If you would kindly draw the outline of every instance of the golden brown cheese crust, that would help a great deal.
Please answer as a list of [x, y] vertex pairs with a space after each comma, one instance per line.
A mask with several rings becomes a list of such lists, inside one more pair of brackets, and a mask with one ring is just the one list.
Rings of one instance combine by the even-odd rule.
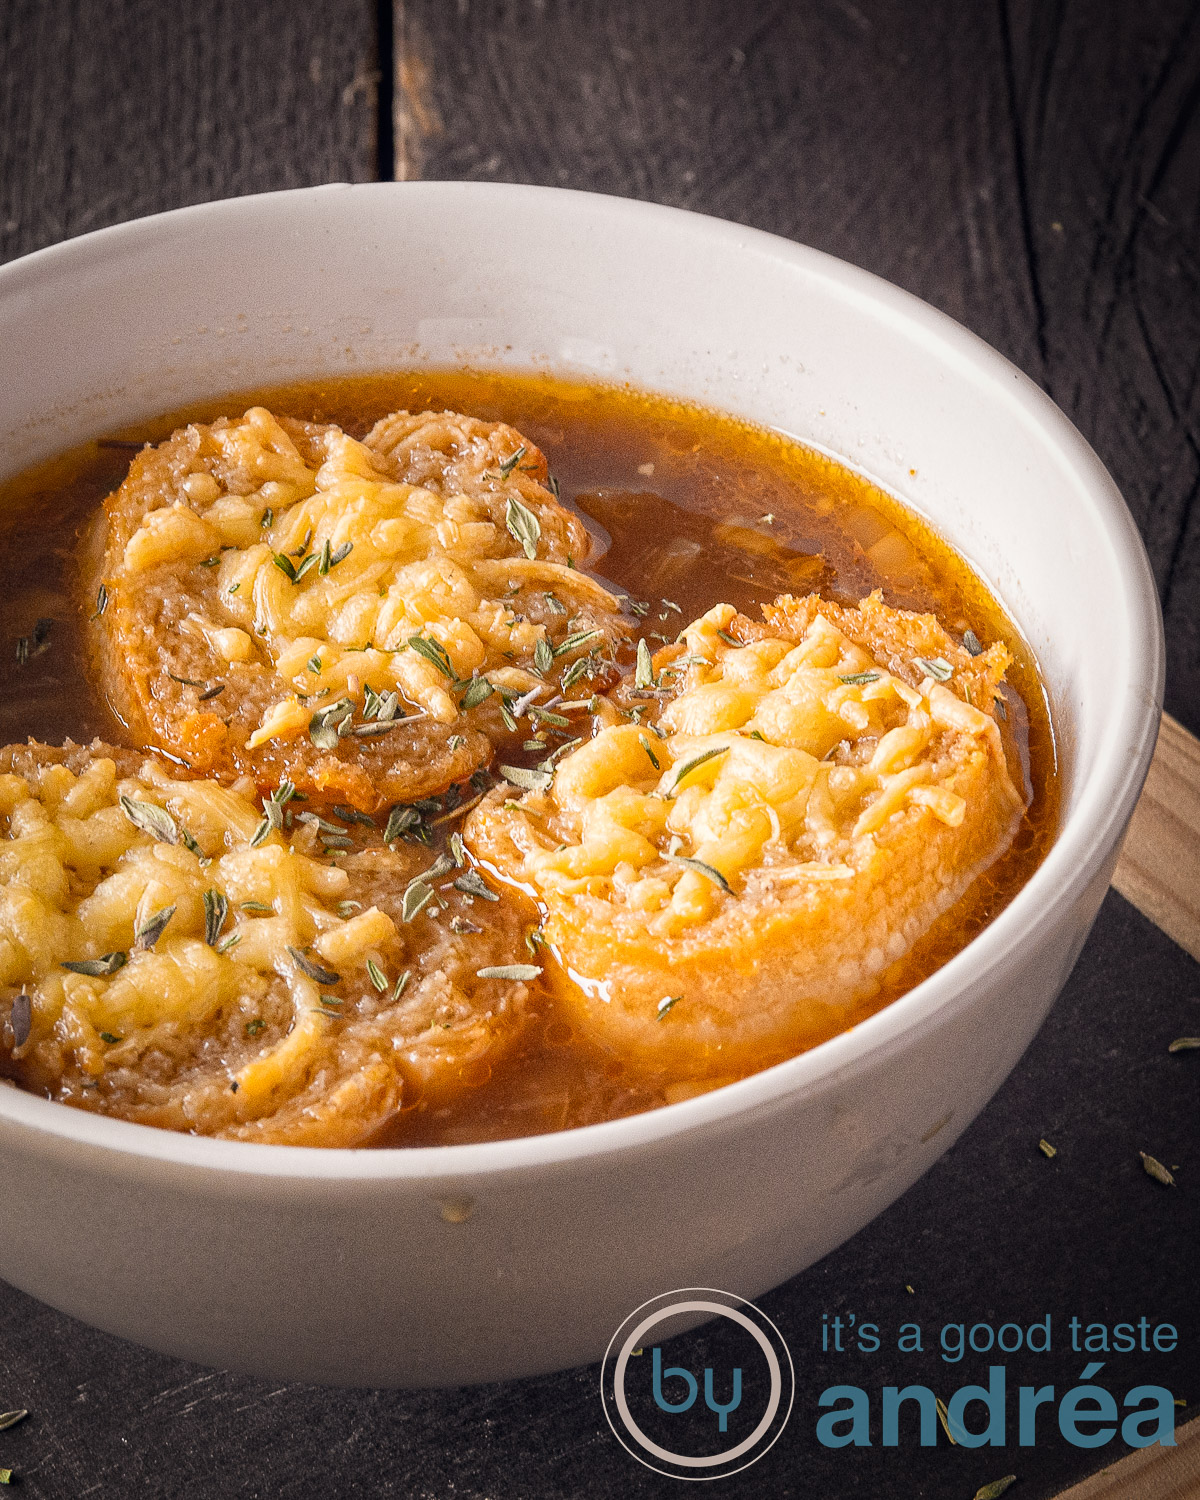
[[[280, 804], [274, 829], [245, 782], [232, 789], [179, 775], [163, 762], [96, 743], [88, 747], [15, 746], [0, 752], [0, 1060], [5, 1074], [55, 1099], [125, 1119], [196, 1133], [287, 1144], [351, 1146], [365, 1141], [403, 1107], [442, 1100], [470, 1086], [520, 1035], [528, 992], [522, 983], [478, 976], [478, 969], [510, 964], [525, 953], [520, 914], [511, 902], [489, 901], [454, 887], [464, 872], [450, 867], [413, 888], [434, 857], [423, 847], [388, 848], [357, 824], [338, 834], [328, 813], [320, 825], [299, 801]], [[328, 839], [353, 846], [337, 856], [320, 852]]]
[[437, 793], [490, 759], [494, 742], [506, 736], [499, 701], [557, 681], [580, 654], [613, 644], [624, 632], [614, 597], [572, 566], [588, 549], [586, 529], [549, 493], [544, 456], [510, 427], [450, 413], [394, 414], [359, 443], [337, 428], [277, 418], [255, 407], [241, 419], [192, 425], [135, 459], [124, 485], [106, 501], [103, 560], [88, 597], [103, 585], [105, 605], [96, 622], [99, 664], [107, 694], [135, 734], [205, 774], [251, 775], [264, 790], [287, 778], [303, 791], [368, 810]]
[[642, 708], [641, 723], [615, 723], [560, 763], [552, 787], [514, 802], [496, 795], [473, 813], [463, 833], [472, 852], [503, 878], [532, 889], [542, 905], [544, 933], [558, 962], [560, 995], [589, 1031], [631, 1062], [683, 1077], [742, 1073], [821, 1040], [858, 1018], [888, 970], [1010, 843], [1024, 808], [1010, 778], [992, 703], [1009, 656], [1002, 645], [974, 657], [947, 636], [933, 617], [889, 610], [876, 594], [852, 610], [813, 597], [777, 600], [760, 625], [718, 605], [655, 659], [655, 683], [625, 684], [617, 699]]

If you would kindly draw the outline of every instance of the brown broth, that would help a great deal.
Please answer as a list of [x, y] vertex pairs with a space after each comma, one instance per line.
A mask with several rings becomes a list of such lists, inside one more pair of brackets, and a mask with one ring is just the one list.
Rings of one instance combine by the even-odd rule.
[[[654, 650], [684, 625], [722, 600], [751, 615], [779, 594], [819, 592], [848, 605], [878, 587], [890, 606], [934, 612], [952, 635], [971, 628], [984, 644], [1002, 638], [1012, 651], [1002, 732], [1015, 782], [1026, 787], [1031, 804], [1013, 845], [889, 975], [882, 994], [846, 1023], [881, 1007], [947, 961], [1004, 908], [1040, 863], [1057, 830], [1058, 791], [1053, 731], [1047, 702], [1031, 653], [988, 589], [933, 530], [869, 480], [787, 437], [707, 410], [622, 387], [573, 384], [547, 376], [461, 372], [422, 372], [354, 377], [254, 391], [188, 408], [72, 452], [19, 477], [0, 490], [0, 550], [7, 584], [0, 600], [0, 742], [102, 738], [129, 744], [129, 734], [102, 699], [88, 667], [85, 625], [93, 603], [78, 599], [78, 556], [98, 503], [121, 483], [137, 445], [159, 441], [186, 420], [210, 420], [260, 402], [278, 413], [337, 424], [358, 437], [389, 411], [448, 408], [510, 423], [544, 450], [565, 501], [579, 507], [595, 539], [591, 557], [579, 560], [638, 603], [637, 627]], [[497, 1139], [561, 1129], [635, 1113], [679, 1097], [667, 1078], [639, 1076], [576, 1034], [544, 996], [521, 1050], [494, 1072], [482, 1071], [463, 1100], [434, 1111], [415, 1098], [373, 1144], [426, 1145]]]

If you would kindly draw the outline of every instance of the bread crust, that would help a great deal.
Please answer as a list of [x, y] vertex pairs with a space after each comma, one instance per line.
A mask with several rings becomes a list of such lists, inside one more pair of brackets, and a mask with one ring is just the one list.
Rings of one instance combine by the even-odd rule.
[[877, 594], [851, 610], [815, 597], [781, 599], [756, 623], [721, 605], [687, 630], [684, 643], [656, 656], [656, 698], [626, 683], [618, 698], [650, 710], [638, 722], [615, 725], [560, 763], [552, 788], [514, 801], [496, 795], [471, 814], [464, 836], [473, 853], [503, 878], [536, 892], [563, 1002], [589, 1032], [633, 1065], [679, 1077], [735, 1076], [812, 1045], [868, 1014], [889, 970], [1010, 843], [1025, 808], [1008, 772], [993, 701], [1009, 657], [1001, 644], [976, 657], [950, 639], [932, 616], [889, 610]]
[[368, 811], [438, 793], [484, 764], [509, 735], [500, 700], [558, 680], [582, 652], [611, 647], [625, 635], [616, 598], [569, 564], [584, 560], [590, 542], [582, 522], [548, 491], [545, 457], [513, 428], [452, 413], [393, 414], [358, 443], [335, 427], [289, 420], [254, 407], [241, 419], [188, 426], [136, 458], [124, 483], [104, 504], [98, 574], [85, 580], [85, 598], [107, 601], [95, 622], [97, 670], [111, 704], [137, 740], [178, 757], [199, 774], [250, 775], [264, 791], [286, 778], [306, 793]]

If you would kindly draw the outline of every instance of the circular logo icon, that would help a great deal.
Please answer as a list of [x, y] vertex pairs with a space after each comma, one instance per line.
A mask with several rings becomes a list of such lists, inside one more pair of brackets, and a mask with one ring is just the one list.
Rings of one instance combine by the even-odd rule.
[[[794, 1397], [794, 1372], [790, 1352], [777, 1327], [757, 1306], [729, 1292], [708, 1288], [682, 1288], [649, 1299], [628, 1316], [611, 1339], [601, 1368], [601, 1394], [606, 1416], [617, 1439], [640, 1462], [657, 1472], [681, 1479], [706, 1480], [726, 1477], [754, 1463], [776, 1442], [789, 1417]], [[683, 1350], [669, 1341], [702, 1323], [709, 1325]]]

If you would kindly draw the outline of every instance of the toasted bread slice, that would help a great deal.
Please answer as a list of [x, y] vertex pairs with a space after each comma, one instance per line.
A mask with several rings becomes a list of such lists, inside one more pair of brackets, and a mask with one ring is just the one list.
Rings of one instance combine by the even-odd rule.
[[507, 735], [500, 701], [557, 681], [580, 655], [611, 646], [623, 633], [617, 599], [575, 566], [588, 552], [586, 528], [548, 491], [544, 456], [510, 427], [449, 413], [392, 416], [360, 443], [336, 428], [281, 419], [255, 407], [238, 420], [192, 425], [135, 459], [126, 481], [105, 503], [101, 577], [90, 580], [89, 598], [103, 585], [105, 605], [95, 621], [100, 669], [107, 695], [136, 736], [205, 774], [252, 776], [263, 791], [286, 778], [302, 791], [368, 811], [437, 793], [491, 759], [493, 743]]
[[387, 848], [375, 830], [314, 815], [295, 799], [258, 806], [250, 782], [227, 789], [210, 780], [183, 779], [163, 761], [96, 743], [88, 747], [17, 746], [0, 752], [0, 1064], [7, 1076], [63, 1102], [130, 1120], [194, 1133], [291, 1144], [346, 1146], [362, 1143], [405, 1106], [440, 1102], [473, 1085], [520, 1033], [529, 989], [523, 983], [478, 975], [525, 952], [520, 911], [510, 902], [476, 900], [454, 886], [451, 860], [430, 875], [431, 851], [409, 845]]
[[639, 708], [638, 721], [614, 724], [560, 762], [550, 787], [513, 801], [496, 794], [472, 813], [464, 832], [471, 851], [504, 879], [534, 891], [542, 907], [544, 933], [558, 964], [561, 999], [587, 1029], [631, 1064], [687, 1077], [735, 1076], [824, 1039], [866, 1014], [885, 974], [1011, 842], [1025, 805], [1010, 776], [992, 702], [1010, 655], [1001, 643], [976, 656], [951, 641], [933, 616], [891, 611], [876, 594], [853, 610], [812, 597], [780, 599], [757, 624], [720, 605], [687, 629], [683, 642], [655, 657], [655, 683], [626, 684], [617, 698]]

